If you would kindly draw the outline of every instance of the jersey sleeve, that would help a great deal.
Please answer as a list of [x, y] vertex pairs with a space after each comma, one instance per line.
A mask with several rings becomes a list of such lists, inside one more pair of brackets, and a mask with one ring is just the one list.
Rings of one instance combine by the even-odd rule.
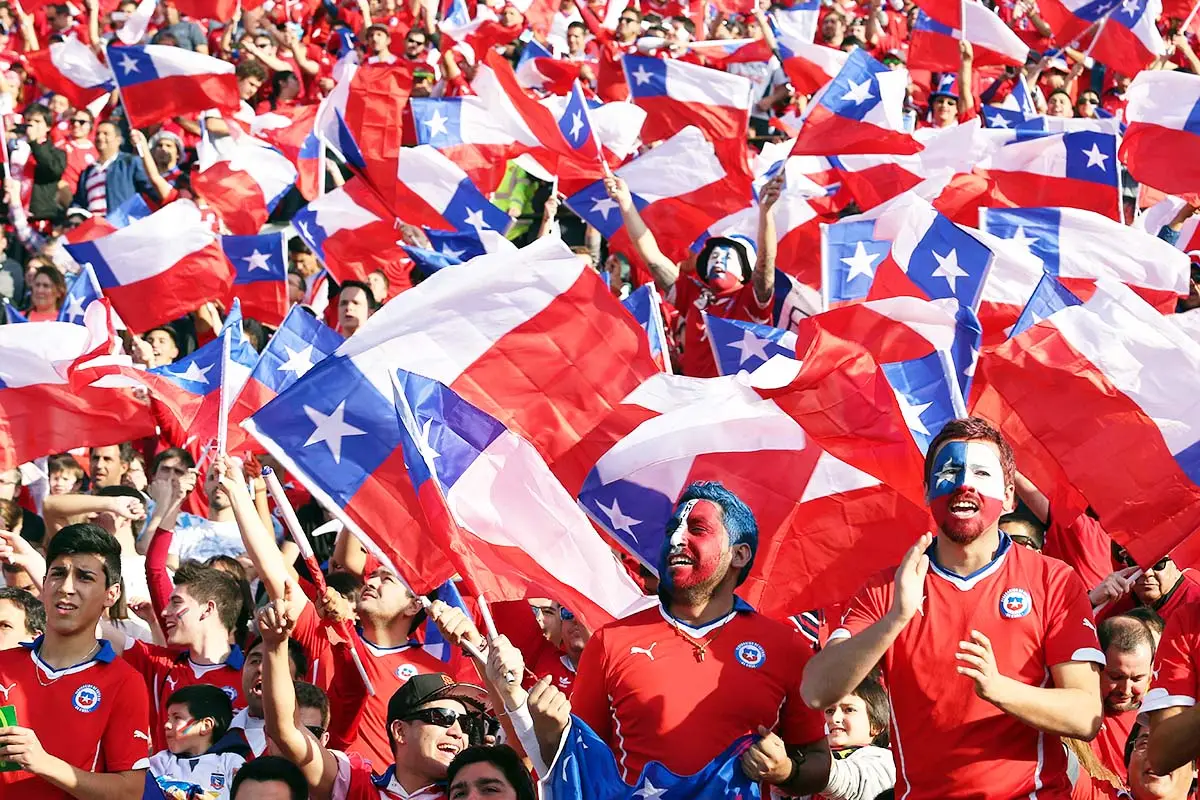
[[174, 662], [176, 653], [168, 648], [147, 643], [135, 638], [122, 655], [126, 662], [145, 678], [146, 683], [150, 684], [154, 677], [166, 673]]
[[582, 720], [602, 739], [612, 745], [612, 717], [606, 683], [606, 656], [604, 642], [605, 631], [601, 630], [595, 634], [584, 649], [578, 668], [577, 675], [571, 698], [572, 712]]
[[1112, 572], [1111, 539], [1100, 523], [1083, 512], [1071, 520], [1062, 520], [1052, 512], [1046, 533], [1043, 554], [1063, 561], [1076, 570], [1084, 584], [1089, 589], [1098, 585]]
[[366, 695], [365, 687], [349, 652], [349, 645], [343, 643], [333, 647], [333, 674], [328, 693], [330, 704], [331, 717], [328, 731], [330, 736], [329, 748], [337, 750], [345, 750], [356, 739], [361, 721]]
[[833, 642], [859, 633], [882, 618], [890, 605], [890, 599], [887, 595], [887, 586], [882, 584], [885, 576], [877, 576], [862, 587], [845, 609], [840, 622], [828, 636], [828, 642]]
[[1047, 600], [1045, 612], [1046, 630], [1044, 648], [1047, 666], [1068, 662], [1092, 662], [1104, 666], [1106, 657], [1100, 648], [1091, 608], [1086, 591], [1081, 580], [1070, 568], [1060, 565], [1058, 569], [1052, 570], [1047, 577]]
[[806, 704], [800, 694], [800, 679], [812, 653], [811, 648], [799, 632], [793, 632], [790, 639], [792, 653], [787, 663], [794, 665], [793, 673], [795, 677], [785, 696], [778, 733], [787, 745], [804, 746], [822, 739], [825, 735], [825, 721], [823, 712], [810, 709]]
[[1141, 711], [1147, 713], [1173, 707], [1189, 707], [1195, 705], [1200, 689], [1197, 684], [1200, 679], [1200, 662], [1196, 656], [1200, 653], [1197, 621], [1200, 617], [1193, 605], [1169, 617], [1156, 655], [1153, 682], [1142, 703]]
[[130, 673], [120, 686], [115, 699], [117, 711], [110, 716], [100, 744], [105, 771], [113, 773], [148, 767], [149, 763], [151, 737], [150, 732], [150, 707], [146, 685], [137, 674]]

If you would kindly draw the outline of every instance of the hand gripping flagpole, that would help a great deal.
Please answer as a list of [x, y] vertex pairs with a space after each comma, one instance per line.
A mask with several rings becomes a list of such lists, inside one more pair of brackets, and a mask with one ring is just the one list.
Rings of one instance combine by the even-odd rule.
[[[324, 595], [327, 587], [324, 576], [317, 561], [310, 541], [301, 526], [277, 476], [271, 468], [264, 466], [262, 473], [266, 486], [280, 513], [285, 527], [301, 552], [301, 556], [306, 564], [319, 595]], [[342, 638], [346, 640], [350, 655], [369, 695], [374, 696], [375, 690], [355, 647], [353, 634], [348, 621], [343, 620], [335, 626]]]

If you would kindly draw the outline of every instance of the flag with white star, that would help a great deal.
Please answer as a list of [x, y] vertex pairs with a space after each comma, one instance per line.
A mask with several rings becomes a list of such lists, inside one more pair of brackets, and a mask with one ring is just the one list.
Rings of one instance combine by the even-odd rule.
[[1021, 207], [1063, 206], [1086, 209], [1119, 220], [1120, 170], [1116, 155], [1120, 137], [1113, 133], [1089, 130], [1046, 133], [1030, 130], [1015, 130], [1005, 145], [994, 150], [977, 165], [975, 172], [994, 181], [997, 189], [1015, 205]]
[[473, 231], [477, 236], [487, 231], [504, 235], [513, 221], [507, 214], [492, 203], [473, 183], [467, 173], [448, 157], [428, 144], [415, 147], [402, 148], [398, 158], [398, 181], [397, 202], [403, 205], [405, 222], [444, 230]]
[[286, 239], [283, 231], [245, 236], [221, 236], [222, 250], [236, 272], [230, 297], [239, 299], [245, 315], [268, 325], [276, 326], [281, 323], [288, 309]]
[[1195, 133], [1200, 127], [1200, 77], [1182, 71], [1146, 70], [1137, 74], [1129, 88], [1129, 103], [1125, 111], [1126, 128], [1121, 147], [1120, 157], [1132, 176], [1139, 182], [1156, 187], [1165, 193], [1182, 196], [1195, 191], [1200, 140]]
[[649, 283], [640, 287], [623, 300], [622, 304], [631, 314], [645, 332], [649, 342], [651, 354], [664, 372], [672, 372], [669, 349], [661, 307], [662, 299], [653, 283]]
[[568, 145], [584, 159], [603, 160], [602, 150], [591, 121], [588, 102], [583, 93], [581, 84], [576, 80], [572, 87], [558, 122], [559, 128]]
[[1147, 68], [1160, 56], [1169, 52], [1156, 24], [1164, 9], [1161, 0], [1120, 0], [1119, 5], [1109, 14], [1107, 23], [1097, 31], [1090, 53], [1095, 60], [1113, 71], [1126, 75], [1135, 75]]
[[84, 325], [84, 312], [88, 305], [101, 297], [102, 293], [89, 264], [84, 264], [77, 275], [71, 279], [58, 316], [58, 321], [67, 322], [80, 325]]
[[822, 246], [821, 255], [822, 277], [821, 286], [827, 308], [866, 298], [874, 281], [876, 269], [891, 251], [891, 241], [875, 239], [875, 224], [873, 220], [849, 218], [843, 221], [822, 226]]
[[1041, 280], [1023, 309], [1021, 315], [1011, 330], [1009, 338], [1015, 337], [1054, 314], [1066, 308], [1081, 304], [1081, 300], [1068, 289], [1052, 274], [1046, 274]]
[[179, 116], [194, 117], [203, 112], [215, 109], [230, 113], [237, 113], [241, 104], [233, 63], [179, 47], [163, 45], [110, 46], [106, 51], [107, 59], [120, 92], [121, 102], [131, 126], [141, 128]]
[[796, 333], [769, 326], [736, 320], [731, 320], [704, 314], [705, 324], [708, 337], [720, 375], [735, 375], [742, 371], [751, 372], [764, 364], [774, 355], [795, 356]]
[[621, 60], [632, 102], [647, 112], [641, 133], [643, 140], [650, 141], [669, 138], [689, 126], [696, 126], [711, 142], [745, 137], [754, 92], [752, 82], [746, 77], [674, 59], [662, 59], [638, 55], [626, 55]]
[[949, 421], [967, 416], [966, 410], [950, 355], [944, 351], [938, 351], [921, 358], [880, 365], [894, 391], [906, 424], [915, 442], [922, 453], [926, 452], [931, 441]]

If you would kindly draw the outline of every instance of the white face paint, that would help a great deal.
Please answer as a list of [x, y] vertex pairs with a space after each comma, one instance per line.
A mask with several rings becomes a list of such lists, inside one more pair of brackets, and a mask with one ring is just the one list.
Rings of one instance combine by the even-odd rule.
[[936, 455], [931, 476], [930, 498], [951, 493], [960, 486], [970, 487], [987, 497], [1003, 500], [1006, 496], [1003, 468], [995, 449], [982, 441], [951, 441], [942, 446]]
[[739, 267], [739, 260], [734, 248], [727, 246], [717, 246], [710, 253], [707, 264], [709, 280], [715, 279], [724, 273], [734, 272]]
[[671, 533], [668, 544], [670, 549], [683, 546], [685, 542], [685, 537], [688, 531], [688, 522], [692, 510], [698, 501], [695, 498], [687, 502], [680, 513], [680, 519], [679, 523]]

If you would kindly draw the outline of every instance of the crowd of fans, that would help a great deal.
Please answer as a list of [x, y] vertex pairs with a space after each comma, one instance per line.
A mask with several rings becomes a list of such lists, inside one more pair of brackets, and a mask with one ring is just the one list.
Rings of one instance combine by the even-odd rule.
[[[420, 599], [299, 486], [289, 493], [323, 572], [314, 576], [282, 529], [256, 457], [218, 456], [201, 465], [186, 431], [48, 456], [41, 468], [0, 472], [0, 798], [79, 798], [534, 798], [562, 762], [568, 729], [585, 726], [608, 746], [633, 797], [654, 800], [666, 791], [640, 775], [654, 761], [681, 777], [698, 772], [746, 734], [735, 769], [776, 796], [842, 798], [1192, 798], [1200, 743], [1200, 580], [1167, 557], [1141, 570], [1089, 512], [1065, 519], [1018, 469], [1021, 457], [990, 424], [975, 418], [951, 422], [929, 446], [924, 477], [937, 532], [921, 537], [898, 566], [870, 581], [848, 605], [776, 621], [758, 613], [735, 594], [757, 555], [755, 511], [720, 483], [693, 483], [678, 499], [655, 576], [631, 566], [655, 606], [594, 632], [555, 596], [492, 604], [493, 632], [473, 599], [459, 605], [448, 590]], [[102, 51], [140, 6], [88, 1], [37, 7], [0, 1], [0, 105], [7, 136], [0, 297], [31, 322], [58, 320], [76, 264], [62, 247], [68, 232], [90, 221], [190, 197], [198, 142], [230, 133], [220, 117], [180, 118], [142, 130], [130, 128], [116, 94], [79, 109], [41, 84], [28, 67], [28, 55], [71, 36]], [[335, 88], [334, 64], [353, 46], [364, 63], [411, 62], [413, 98], [469, 95], [475, 63], [458, 48], [442, 47], [436, 4], [390, 0], [269, 1], [225, 20], [191, 18], [168, 0], [154, 10], [147, 39], [234, 62], [243, 119], [320, 102]], [[771, 325], [775, 275], [772, 209], [784, 186], [781, 175], [758, 192], [759, 241], [722, 237], [685, 265], [665, 256], [622, 179], [605, 179], [634, 249], [618, 253], [561, 205], [548, 184], [512, 164], [494, 198], [517, 222], [509, 236], [520, 241], [560, 232], [622, 298], [635, 286], [634, 258], [665, 293], [671, 361], [686, 376], [716, 375], [701, 312]], [[605, 3], [565, 0], [536, 35], [511, 2], [494, 8], [497, 23], [512, 34], [494, 47], [514, 63], [532, 42], [575, 64], [588, 93], [608, 103], [629, 97], [620, 59], [635, 52], [712, 64], [695, 40], [758, 40], [770, 34], [765, 2], [741, 14], [675, 0], [644, 0], [610, 16]], [[1024, 69], [974, 69], [971, 45], [963, 44], [957, 74], [910, 70], [904, 110], [912, 128], [956, 125], [1025, 78], [1039, 114], [1085, 118], [1122, 115], [1131, 76], [1115, 74], [1069, 43], [1055, 42], [1035, 0], [996, 0], [994, 10], [1034, 51]], [[368, 281], [318, 282], [322, 265], [299, 237], [288, 239], [288, 297], [346, 336], [422, 275], [373, 272]], [[903, 67], [918, 10], [909, 0], [832, 0], [821, 4], [816, 42], [840, 50], [864, 49], [888, 66]], [[747, 145], [788, 138], [808, 104], [774, 58], [725, 65], [755, 85]], [[212, 337], [223, 310], [210, 303], [182, 320], [125, 336], [132, 358], [149, 368], [172, 364]], [[1170, 49], [1151, 68], [1200, 72], [1193, 34], [1163, 17]], [[285, 198], [267, 224], [284, 227], [303, 201]], [[260, 352], [273, 331], [249, 318], [244, 332]], [[350, 171], [330, 153], [325, 181], [338, 186]], [[581, 797], [610, 796], [598, 786], [578, 785]]]

